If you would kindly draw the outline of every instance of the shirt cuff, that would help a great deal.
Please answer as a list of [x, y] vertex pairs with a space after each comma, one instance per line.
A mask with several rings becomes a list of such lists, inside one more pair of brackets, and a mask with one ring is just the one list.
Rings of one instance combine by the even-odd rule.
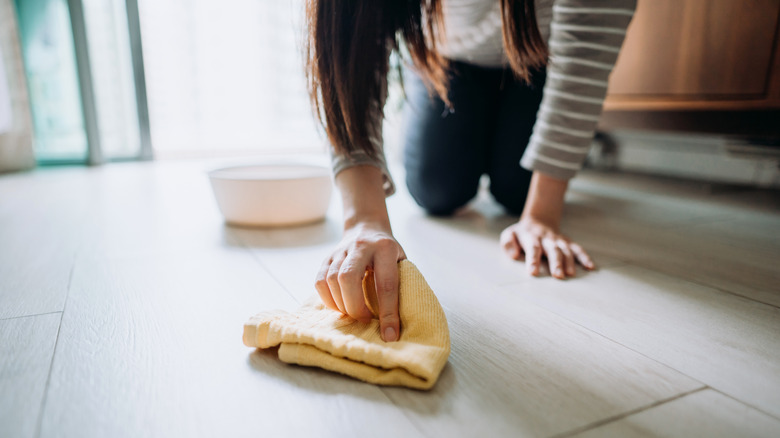
[[581, 166], [576, 169], [569, 167], [562, 167], [555, 163], [551, 163], [543, 160], [545, 157], [535, 157], [531, 154], [526, 153], [520, 161], [520, 165], [524, 168], [530, 171], [539, 171], [550, 177], [561, 180], [569, 180], [575, 176]]
[[364, 152], [358, 151], [350, 154], [332, 154], [331, 158], [333, 175], [334, 179], [341, 171], [355, 166], [370, 165], [379, 168], [383, 177], [383, 188], [386, 198], [395, 193], [396, 189], [395, 184], [390, 174], [384, 157], [373, 157]]

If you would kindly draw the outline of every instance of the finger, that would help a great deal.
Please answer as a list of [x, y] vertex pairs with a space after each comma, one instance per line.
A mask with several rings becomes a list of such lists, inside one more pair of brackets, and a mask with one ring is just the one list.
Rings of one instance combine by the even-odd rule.
[[326, 279], [330, 292], [332, 298], [339, 311], [346, 314], [346, 308], [343, 301], [341, 289], [339, 283], [339, 273], [345, 257], [346, 257], [346, 253], [340, 253], [333, 261], [329, 267]]
[[508, 228], [501, 233], [500, 242], [502, 247], [509, 257], [515, 260], [520, 260], [521, 256], [521, 247], [516, 234], [512, 229]]
[[575, 276], [576, 272], [576, 265], [574, 255], [572, 251], [569, 246], [569, 242], [563, 239], [559, 239], [557, 242], [557, 247], [561, 252], [563, 260], [563, 266], [564, 272], [566, 276]]
[[584, 267], [589, 270], [593, 270], [596, 268], [595, 264], [591, 258], [583, 248], [579, 244], [571, 242], [570, 247], [576, 258], [579, 263]]
[[393, 254], [385, 255], [383, 254], [376, 257], [374, 261], [374, 275], [379, 310], [378, 311], [380, 324], [380, 333], [384, 342], [393, 342], [400, 338], [400, 323], [398, 303], [399, 285], [397, 257]]
[[327, 280], [328, 273], [333, 260], [332, 258], [329, 258], [324, 261], [319, 270], [315, 279], [315, 287], [324, 305], [334, 310], [339, 310], [332, 296]]
[[372, 315], [365, 303], [365, 297], [362, 284], [368, 264], [368, 257], [363, 253], [359, 251], [352, 251], [346, 258], [342, 264], [338, 276], [338, 282], [340, 287], [344, 305], [348, 315], [357, 320], [366, 323], [371, 321]]
[[540, 275], [540, 270], [542, 251], [542, 247], [540, 239], [537, 237], [522, 237], [522, 244], [525, 255], [527, 271], [529, 275], [536, 276]]
[[565, 278], [563, 267], [563, 255], [553, 239], [547, 238], [542, 238], [542, 247], [543, 247], [548, 260], [548, 265], [550, 273], [553, 277], [560, 279]]

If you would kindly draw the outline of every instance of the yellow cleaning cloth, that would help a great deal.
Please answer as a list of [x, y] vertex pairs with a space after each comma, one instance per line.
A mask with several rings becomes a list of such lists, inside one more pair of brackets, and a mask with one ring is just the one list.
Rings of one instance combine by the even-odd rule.
[[[261, 313], [251, 318], [244, 326], [243, 343], [248, 346], [264, 349], [279, 345], [278, 356], [283, 362], [317, 367], [344, 374], [373, 384], [403, 386], [420, 389], [429, 389], [434, 385], [449, 356], [450, 350], [450, 336], [445, 314], [434, 294], [414, 264], [406, 260], [399, 262], [399, 307], [401, 334], [399, 341], [386, 343], [380, 338], [379, 321], [375, 318], [369, 323], [362, 323], [324, 306], [316, 296], [295, 313], [279, 311]], [[363, 282], [364, 293], [368, 307], [376, 315], [377, 303], [373, 275], [366, 275]]]

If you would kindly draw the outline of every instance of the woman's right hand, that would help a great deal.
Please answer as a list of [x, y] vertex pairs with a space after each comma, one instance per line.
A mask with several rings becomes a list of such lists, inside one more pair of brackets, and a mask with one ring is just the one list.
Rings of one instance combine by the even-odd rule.
[[324, 304], [362, 322], [369, 322], [373, 317], [365, 302], [362, 281], [367, 270], [373, 271], [377, 292], [380, 333], [384, 341], [389, 342], [398, 340], [400, 332], [400, 323], [398, 305], [398, 291], [399, 283], [397, 262], [406, 258], [403, 249], [393, 236], [388, 223], [380, 222], [358, 222], [345, 229], [344, 236], [336, 249], [323, 263], [316, 277], [316, 288]]

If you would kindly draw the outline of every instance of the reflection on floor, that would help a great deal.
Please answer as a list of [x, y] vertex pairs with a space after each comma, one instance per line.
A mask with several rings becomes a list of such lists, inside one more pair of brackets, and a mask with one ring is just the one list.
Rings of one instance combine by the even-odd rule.
[[293, 309], [314, 293], [312, 282], [319, 263], [340, 238], [339, 207], [335, 199], [327, 222], [295, 229], [257, 230], [224, 227], [200, 164], [187, 163], [117, 164], [94, 169], [60, 168], [0, 177], [0, 436], [244, 436], [357, 436], [779, 436], [780, 424], [780, 195], [770, 192], [626, 175], [584, 172], [575, 180], [568, 196], [564, 231], [591, 251], [601, 269], [567, 281], [527, 277], [521, 264], [504, 258], [496, 242], [499, 232], [513, 221], [485, 196], [450, 220], [426, 217], [403, 191], [388, 200], [396, 236], [432, 286], [449, 316], [453, 352], [437, 386], [430, 392], [376, 387], [323, 371], [280, 364], [272, 352], [252, 352], [241, 344], [242, 323], [253, 312], [271, 308]]

